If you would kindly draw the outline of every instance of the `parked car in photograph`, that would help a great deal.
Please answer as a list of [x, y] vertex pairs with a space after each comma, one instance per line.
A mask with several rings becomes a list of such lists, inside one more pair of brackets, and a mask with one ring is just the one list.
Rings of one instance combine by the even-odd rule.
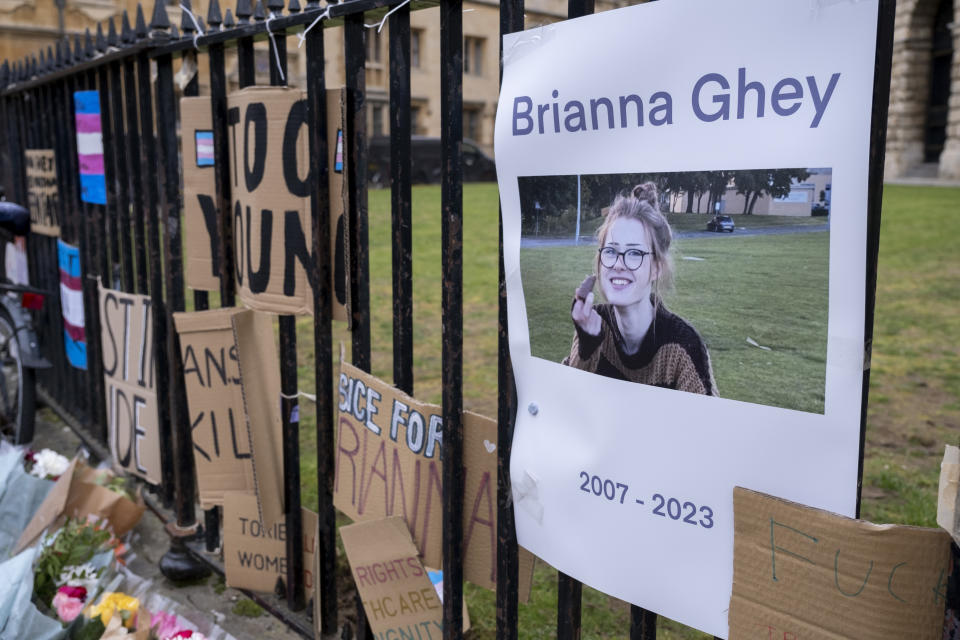
[[[441, 178], [441, 138], [415, 135], [411, 137], [411, 183], [416, 184], [439, 183]], [[463, 164], [463, 182], [496, 182], [496, 171], [495, 162], [472, 141], [464, 140], [462, 144]], [[390, 186], [390, 136], [379, 136], [370, 139], [368, 150], [368, 181], [373, 186], [386, 188]]]
[[706, 228], [708, 231], [719, 232], [733, 232], [735, 229], [735, 224], [732, 218], [728, 215], [716, 215], [708, 221]]

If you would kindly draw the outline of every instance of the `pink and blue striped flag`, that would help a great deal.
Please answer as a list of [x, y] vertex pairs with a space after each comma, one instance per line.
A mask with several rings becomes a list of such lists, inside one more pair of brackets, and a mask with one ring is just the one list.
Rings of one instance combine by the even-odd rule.
[[212, 166], [215, 164], [214, 157], [214, 151], [213, 132], [208, 130], [197, 130], [195, 133], [195, 138], [197, 162], [197, 167]]
[[85, 334], [85, 326], [79, 248], [58, 240], [58, 255], [62, 314], [64, 326], [64, 340], [67, 359], [74, 368], [87, 369], [87, 354]]
[[99, 93], [95, 91], [76, 91], [74, 95], [77, 136], [77, 147], [82, 201], [95, 204], [106, 204], [106, 189]]

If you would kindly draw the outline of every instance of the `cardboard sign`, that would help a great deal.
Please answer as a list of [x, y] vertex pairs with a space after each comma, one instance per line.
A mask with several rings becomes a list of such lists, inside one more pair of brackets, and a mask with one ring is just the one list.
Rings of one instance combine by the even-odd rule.
[[[237, 291], [242, 301], [250, 308], [284, 314], [312, 314], [314, 278], [310, 208], [310, 184], [307, 131], [307, 101], [302, 91], [287, 88], [250, 87], [228, 96], [228, 114], [231, 173], [232, 211]], [[345, 238], [342, 177], [329, 172], [332, 235], [331, 249], [334, 253], [334, 317], [345, 318], [346, 295], [344, 281], [346, 260], [342, 244], [337, 255], [337, 237]], [[328, 122], [341, 120], [342, 90], [327, 92]]]
[[29, 273], [28, 258], [26, 248], [26, 237], [16, 237], [13, 242], [6, 243], [4, 257], [4, 272], [7, 278], [14, 284], [29, 285]]
[[55, 156], [55, 151], [51, 149], [39, 149], [37, 150], [26, 150], [24, 154], [27, 188], [28, 206], [31, 222], [31, 232], [49, 236], [60, 236], [59, 218], [57, 210], [59, 192], [57, 184]]
[[79, 248], [65, 243], [58, 239], [58, 261], [59, 267], [61, 308], [64, 327], [64, 345], [68, 362], [75, 368], [87, 370], [87, 361], [85, 326], [85, 316], [83, 303], [82, 276]]
[[75, 115], [79, 174], [81, 191], [81, 201], [96, 204], [106, 204], [106, 180], [104, 163], [100, 101], [99, 92], [95, 90], [74, 92]]
[[[647, 2], [551, 25], [548, 38], [538, 29], [503, 36], [503, 79], [496, 116], [495, 137], [511, 357], [519, 400], [510, 463], [518, 542], [565, 574], [615, 597], [717, 636], [725, 636], [733, 563], [733, 486], [745, 486], [848, 516], [856, 507], [865, 342], [868, 167], [878, 19], [878, 0], [818, 4], [814, 12], [806, 0], [689, 0], [682, 3]], [[755, 235], [756, 214], [737, 218], [733, 235], [673, 233], [668, 251], [663, 246], [673, 203], [727, 203], [725, 171], [744, 171], [767, 191], [792, 173], [829, 180], [830, 220], [797, 234]], [[633, 253], [634, 276], [618, 277], [597, 262], [599, 246], [588, 230], [598, 229], [606, 206], [618, 215], [643, 217], [644, 239], [626, 239], [628, 221], [610, 242], [651, 252], [643, 262]], [[574, 294], [589, 274], [597, 274], [590, 308], [580, 314], [581, 324], [599, 320], [599, 339], [574, 342]], [[530, 199], [526, 186], [540, 177], [565, 182], [562, 200]], [[683, 33], [684, 52], [668, 51], [666, 34]], [[627, 314], [638, 310], [656, 322], [630, 326]], [[763, 37], [731, 39], [726, 34], [745, 30]], [[673, 257], [673, 287], [663, 286]], [[669, 181], [681, 173], [697, 183]], [[619, 193], [625, 205], [611, 206]]]
[[97, 483], [96, 479], [99, 474], [112, 474], [107, 470], [92, 469], [75, 456], [67, 469], [56, 482], [21, 535], [13, 552], [13, 556], [30, 545], [46, 530], [53, 526], [59, 526], [65, 517], [82, 518], [92, 515], [107, 520], [116, 536], [122, 536], [136, 525], [145, 510], [145, 505], [138, 494], [135, 502]]
[[944, 456], [941, 466], [938, 494], [937, 524], [949, 533], [954, 540], [960, 544], [960, 448], [952, 445], [946, 445]]
[[107, 289], [100, 285], [99, 296], [101, 327], [101, 349], [106, 390], [109, 443], [114, 462], [121, 468], [154, 484], [161, 483], [160, 452], [160, 440], [155, 382], [154, 339], [150, 297]]
[[347, 241], [349, 234], [348, 219], [345, 214], [349, 200], [349, 194], [343, 174], [345, 156], [343, 141], [346, 129], [346, 90], [342, 88], [326, 90], [327, 145], [328, 159], [328, 176], [330, 207], [330, 254], [332, 259], [331, 280], [333, 306], [332, 318], [350, 323], [349, 245]]
[[[227, 586], [267, 592], [273, 591], [279, 578], [286, 580], [286, 526], [283, 520], [267, 527], [258, 517], [257, 499], [254, 495], [230, 492], [224, 495], [224, 519], [223, 528], [224, 562]], [[303, 548], [303, 573], [305, 590], [313, 590], [315, 586], [314, 572], [316, 541], [315, 537], [318, 524], [317, 514], [303, 507], [302, 514]]]
[[275, 343], [271, 315], [245, 309], [232, 315], [234, 342], [237, 351], [248, 438], [252, 450], [253, 473], [260, 512], [258, 519], [270, 528], [284, 519], [281, 397], [278, 350]]
[[[440, 406], [423, 403], [347, 363], [340, 361], [336, 464], [334, 484], [334, 505], [355, 522], [401, 515], [412, 534], [426, 565], [442, 566], [442, 464], [441, 457], [442, 411]], [[495, 588], [497, 539], [496, 532], [496, 423], [477, 414], [464, 412], [464, 578], [476, 584], [491, 589]], [[527, 599], [532, 578], [533, 556], [521, 548], [519, 592], [521, 600]]]
[[844, 517], [738, 487], [734, 491], [735, 535], [733, 592], [729, 606], [730, 638], [910, 638], [934, 640], [942, 637], [947, 580], [950, 569], [950, 537], [942, 530], [894, 525], [878, 525]]
[[184, 270], [186, 286], [197, 290], [220, 291], [220, 249], [218, 229], [219, 215], [216, 199], [216, 186], [213, 147], [211, 103], [209, 97], [183, 97], [180, 102], [181, 120], [181, 156], [183, 164], [183, 193], [185, 237], [186, 242]]
[[[234, 339], [232, 317], [243, 310], [236, 308], [225, 308], [216, 310], [174, 314], [174, 320], [180, 339], [199, 499], [204, 509], [223, 505], [225, 491], [255, 494], [252, 454], [241, 385], [238, 349]], [[254, 337], [272, 342], [272, 333]]]
[[405, 637], [440, 638], [442, 634], [442, 604], [417, 554], [417, 550], [403, 519], [397, 516], [344, 526], [339, 529], [351, 570], [372, 630], [377, 637]]

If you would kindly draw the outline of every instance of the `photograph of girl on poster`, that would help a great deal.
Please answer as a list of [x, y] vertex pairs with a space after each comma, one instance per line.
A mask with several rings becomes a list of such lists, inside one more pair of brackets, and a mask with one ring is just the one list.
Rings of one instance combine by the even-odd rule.
[[520, 263], [526, 303], [531, 355], [610, 378], [664, 388], [823, 414], [826, 371], [831, 169], [812, 168], [519, 177], [522, 222]]
[[[708, 395], [718, 395], [707, 348], [697, 331], [686, 321], [668, 310], [661, 299], [660, 290], [669, 288], [673, 275], [673, 264], [670, 252], [672, 234], [669, 222], [659, 210], [656, 184], [647, 182], [636, 186], [626, 195], [618, 194], [597, 231], [598, 246], [594, 274], [587, 277], [575, 293], [571, 312], [575, 333], [569, 355], [563, 360], [564, 364], [613, 378]], [[593, 286], [596, 282], [608, 302], [595, 304]]]

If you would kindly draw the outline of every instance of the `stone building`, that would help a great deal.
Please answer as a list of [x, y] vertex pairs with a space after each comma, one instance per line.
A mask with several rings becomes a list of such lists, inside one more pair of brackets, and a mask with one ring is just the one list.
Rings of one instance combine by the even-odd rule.
[[[914, 176], [960, 179], [960, 61], [953, 57], [954, 46], [960, 36], [960, 7], [955, 7], [954, 0], [901, 0], [897, 2], [885, 173], [887, 178]], [[133, 20], [137, 0], [0, 0], [0, 59], [18, 59], [46, 48], [64, 34], [77, 34], [128, 9]], [[494, 120], [499, 82], [499, 2], [492, 0], [465, 0], [463, 21], [464, 43], [464, 135], [492, 154]], [[440, 135], [439, 67], [440, 63], [439, 16], [437, 10], [425, 9], [411, 13], [411, 71], [412, 119], [414, 134]], [[388, 134], [388, 30], [367, 29], [368, 134]], [[562, 20], [567, 12], [567, 0], [526, 0], [524, 8], [527, 28]], [[344, 65], [341, 29], [329, 29], [325, 45], [328, 85], [343, 84]], [[291, 85], [301, 83], [306, 70], [306, 59], [295, 38], [288, 39]], [[265, 43], [259, 43], [257, 55], [258, 80], [265, 82], [270, 63]], [[637, 3], [633, 0], [596, 0], [597, 12]], [[181, 24], [179, 3], [172, 0], [167, 10], [172, 24]], [[198, 16], [206, 13], [206, 0], [194, 1]], [[201, 55], [201, 93], [208, 78]], [[152, 10], [152, 0], [146, 0], [147, 21]], [[233, 3], [228, 0], [221, 5], [224, 9]]]

